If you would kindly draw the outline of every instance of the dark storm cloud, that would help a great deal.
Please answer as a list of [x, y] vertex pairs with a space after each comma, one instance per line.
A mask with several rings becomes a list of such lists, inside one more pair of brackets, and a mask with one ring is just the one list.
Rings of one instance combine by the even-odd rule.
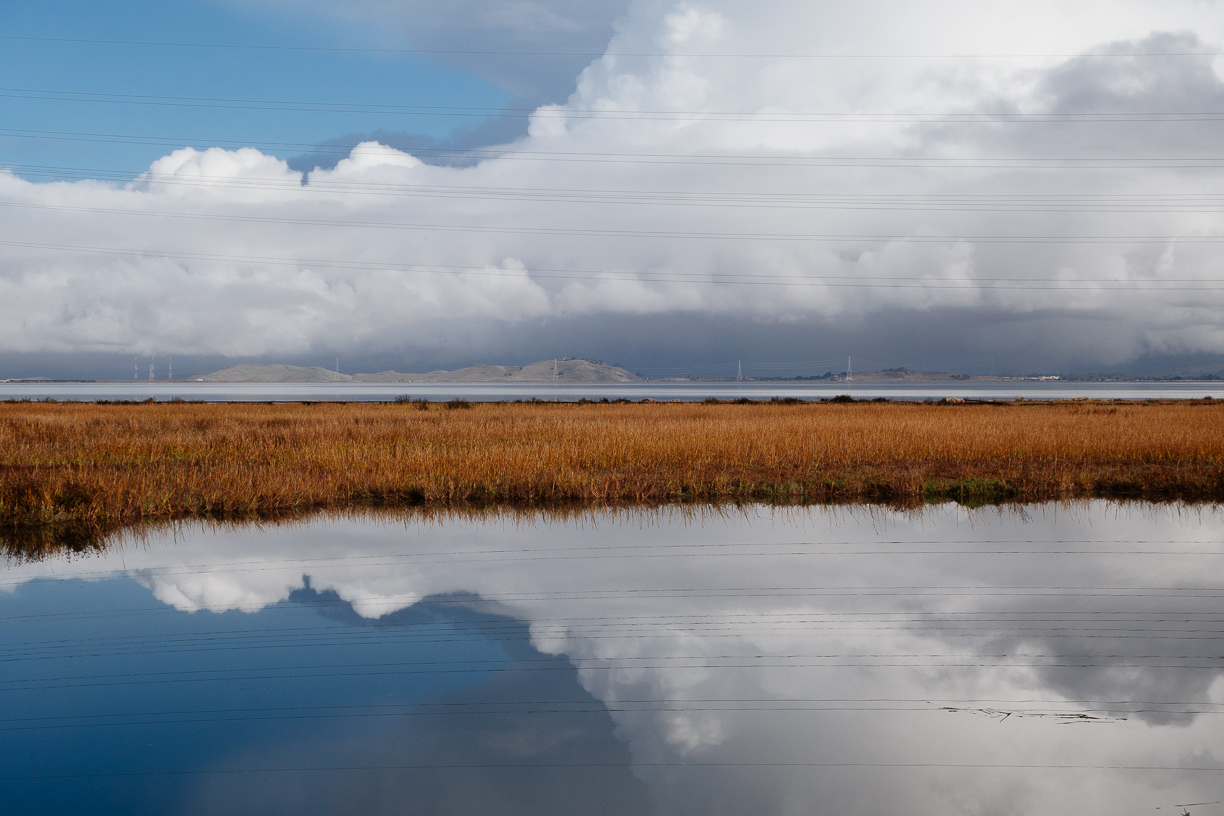
[[701, 314], [672, 313], [648, 316], [599, 315], [587, 318], [540, 321], [484, 331], [438, 326], [432, 341], [416, 348], [368, 357], [370, 367], [422, 370], [459, 367], [480, 360], [490, 346], [499, 349], [499, 358], [518, 364], [557, 357], [594, 357], [654, 377], [699, 375], [734, 376], [737, 362], [743, 362], [745, 376], [803, 376], [845, 371], [846, 357], [853, 357], [856, 370], [897, 367], [977, 374], [1077, 373], [1131, 370], [1130, 360], [1147, 357], [1143, 374], [1189, 364], [1210, 373], [1224, 368], [1224, 359], [1150, 348], [1126, 311], [1068, 313], [1050, 310], [1018, 316], [1005, 310], [936, 309], [928, 311], [891, 310], [825, 319], [811, 317], [783, 322], [730, 316], [714, 323]]
[[[580, 319], [558, 319], [499, 326], [433, 325], [421, 342], [408, 347], [344, 352], [340, 369], [347, 373], [391, 370], [417, 372], [457, 368], [484, 362], [520, 365], [544, 359], [578, 357], [619, 364], [650, 378], [692, 376], [733, 377], [740, 362], [746, 377], [807, 376], [844, 372], [848, 356], [856, 371], [901, 367], [957, 373], [1001, 375], [1119, 373], [1141, 376], [1207, 374], [1224, 375], [1224, 356], [1152, 345], [1135, 326], [1128, 311], [1068, 313], [1052, 310], [1019, 316], [1006, 311], [937, 309], [926, 312], [899, 310], [830, 319], [808, 318], [783, 322], [730, 317], [713, 324], [704, 315], [683, 313], [646, 316], [599, 315]], [[0, 357], [0, 378], [132, 379], [133, 356], [122, 354], [7, 354]], [[215, 355], [178, 355], [172, 358], [176, 380], [225, 368], [236, 359]], [[241, 361], [334, 367], [337, 354], [325, 346], [312, 352], [241, 357]], [[146, 378], [150, 357], [142, 354], [135, 363], [140, 378]], [[157, 377], [165, 377], [167, 358], [154, 355]]]

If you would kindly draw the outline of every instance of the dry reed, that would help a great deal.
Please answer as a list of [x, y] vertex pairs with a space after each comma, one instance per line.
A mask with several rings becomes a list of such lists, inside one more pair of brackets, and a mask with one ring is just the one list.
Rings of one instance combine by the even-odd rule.
[[876, 501], [910, 504], [949, 498], [974, 503], [1004, 500], [1034, 501], [1099, 496], [1194, 500], [1224, 500], [1224, 404], [1203, 402], [953, 405], [913, 404], [474, 404], [469, 411], [401, 404], [136, 404], [0, 403], [0, 528], [14, 533], [58, 529], [100, 531], [139, 521], [187, 518], [274, 518], [319, 509], [364, 506], [468, 507], [495, 504], [538, 506], [762, 501], [770, 503]]

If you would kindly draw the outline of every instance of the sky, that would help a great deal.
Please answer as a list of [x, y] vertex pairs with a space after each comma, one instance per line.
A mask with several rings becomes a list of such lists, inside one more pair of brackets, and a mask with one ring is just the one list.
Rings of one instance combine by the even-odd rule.
[[573, 356], [603, 359], [651, 376], [710, 375], [787, 376], [841, 371], [849, 355], [859, 371], [900, 366], [967, 373], [1167, 372], [1224, 369], [1220, 136], [1224, 121], [1224, 15], [1215, 0], [839, 2], [468, 0], [442, 4], [402, 0], [188, 0], [178, 3], [52, 1], [0, 9], [0, 376], [130, 377], [133, 356], [174, 356], [176, 373], [261, 361], [406, 371]]

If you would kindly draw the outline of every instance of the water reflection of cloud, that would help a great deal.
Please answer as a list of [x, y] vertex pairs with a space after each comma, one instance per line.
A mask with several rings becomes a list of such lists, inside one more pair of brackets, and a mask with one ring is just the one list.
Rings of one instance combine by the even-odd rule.
[[648, 816], [654, 811], [643, 783], [631, 774], [626, 744], [615, 738], [609, 713], [582, 688], [571, 665], [563, 658], [552, 658], [545, 673], [523, 623], [471, 610], [473, 598], [434, 599], [375, 619], [361, 617], [332, 591], [316, 592], [309, 586], [292, 592], [293, 602], [315, 607], [325, 616], [349, 626], [390, 630], [440, 624], [494, 639], [527, 668], [514, 665], [478, 683], [445, 693], [413, 708], [411, 717], [363, 718], [318, 732], [313, 739], [265, 740], [245, 743], [215, 764], [227, 768], [267, 767], [368, 769], [361, 771], [306, 771], [276, 774], [274, 785], [265, 776], [224, 773], [206, 774], [186, 798], [185, 814], [370, 814], [417, 814], [557, 816], [580, 813], [596, 816]]
[[[1213, 512], [1096, 504], [996, 512], [941, 506], [920, 513], [811, 509], [716, 515], [523, 522], [464, 520], [434, 525], [364, 523], [340, 519], [266, 530], [184, 531], [177, 539], [53, 568], [57, 575], [124, 569], [177, 609], [250, 609], [289, 597], [309, 574], [312, 591], [331, 592], [369, 622], [432, 597], [475, 608], [490, 602], [528, 627], [533, 648], [574, 661], [584, 689], [608, 707], [662, 813], [950, 812], [1044, 812], [1064, 806], [1073, 787], [1091, 811], [1119, 810], [1139, 802], [1200, 801], [1215, 773], [1118, 769], [1181, 767], [1219, 767], [1210, 750], [1223, 742], [1217, 712], [1223, 712], [1221, 518]], [[8, 571], [13, 581], [49, 573], [51, 564], [26, 564]], [[1096, 724], [1068, 724], [1053, 714], [1099, 714]], [[1018, 714], [1005, 720], [973, 714], [982, 709]], [[548, 677], [526, 662], [526, 676]]]

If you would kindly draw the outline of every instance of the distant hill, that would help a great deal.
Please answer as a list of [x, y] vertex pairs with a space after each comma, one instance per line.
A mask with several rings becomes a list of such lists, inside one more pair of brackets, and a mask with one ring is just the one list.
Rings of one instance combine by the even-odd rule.
[[857, 372], [853, 375], [855, 380], [861, 382], [900, 382], [921, 383], [951, 381], [991, 381], [998, 378], [986, 376], [970, 376], [943, 372], [921, 371], [913, 371], [903, 368], [876, 371]]
[[617, 383], [642, 381], [640, 377], [622, 368], [588, 360], [573, 359], [541, 361], [520, 367], [478, 365], [452, 371], [441, 370], [424, 373], [404, 373], [393, 371], [347, 375], [323, 368], [282, 365], [240, 364], [196, 379], [205, 382], [294, 383], [357, 382], [366, 383], [441, 383], [546, 382], [573, 383]]
[[354, 378], [320, 367], [307, 367], [278, 364], [269, 365], [251, 364], [239, 364], [213, 373], [197, 377], [195, 381], [216, 382], [261, 383], [279, 383], [286, 382], [307, 383], [350, 382]]

